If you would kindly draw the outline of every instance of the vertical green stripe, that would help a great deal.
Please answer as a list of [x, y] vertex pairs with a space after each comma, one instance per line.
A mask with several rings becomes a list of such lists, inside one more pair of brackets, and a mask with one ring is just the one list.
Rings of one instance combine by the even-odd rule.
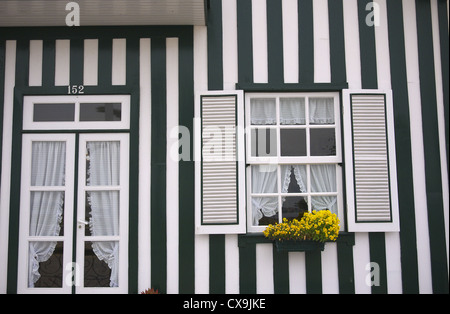
[[355, 294], [354, 275], [353, 256], [354, 234], [355, 233], [351, 233], [345, 236], [351, 238], [349, 241], [340, 241], [342, 238], [342, 234], [337, 241], [337, 249], [338, 267], [339, 289], [340, 294]]
[[397, 168], [398, 185], [399, 210], [400, 218], [400, 233], [402, 281], [403, 293], [407, 293], [416, 294], [419, 292], [417, 249], [416, 244], [417, 243], [415, 221], [415, 207], [413, 195], [414, 194], [413, 179], [410, 125], [410, 120], [407, 79], [404, 39], [403, 13], [402, 0], [392, 0], [387, 2], [387, 10], [391, 79], [393, 94], [394, 113]]
[[283, 40], [282, 17], [282, 2], [278, 0], [267, 0], [267, 31], [268, 53], [268, 83], [283, 83], [284, 81], [283, 49]]
[[46, 87], [50, 87], [55, 85], [55, 40], [44, 39], [43, 42], [43, 47], [42, 80], [42, 86]]
[[[7, 293], [17, 293], [17, 274], [18, 270], [17, 266], [18, 254], [19, 220], [20, 196], [21, 150], [22, 144], [22, 138], [21, 134], [23, 110], [22, 105], [22, 100], [14, 96], [13, 126], [11, 174], [18, 174], [11, 176], [11, 189], [8, 245], [8, 266], [7, 289]], [[16, 49], [16, 60], [15, 83], [16, 88], [28, 86], [29, 68], [29, 40], [17, 40]]]
[[431, 260], [432, 281], [434, 293], [449, 293], [448, 282], [446, 239], [444, 223], [440, 157], [436, 94], [434, 60], [433, 43], [431, 17], [431, 9], [429, 1], [420, 1], [416, 0], [416, 11], [418, 46], [421, 102], [422, 106], [422, 122], [424, 143], [425, 173], [429, 231]]
[[166, 144], [166, 129], [167, 125], [166, 118], [166, 39], [163, 37], [152, 38], [151, 49], [151, 87], [152, 93], [151, 98], [152, 110], [151, 133], [151, 149], [152, 153], [151, 160], [151, 277], [152, 287], [166, 294], [167, 264], [167, 257], [166, 246], [167, 242], [166, 231]]
[[222, 20], [222, 0], [211, 0], [208, 15], [207, 43], [208, 45], [208, 90], [223, 90], [223, 51]]
[[[179, 211], [179, 221], [181, 222], [179, 226], [179, 293], [185, 294], [186, 293], [193, 294], [195, 291], [195, 236], [194, 232], [195, 228], [194, 223], [195, 210], [194, 197], [194, 162], [192, 157], [193, 153], [191, 149], [190, 160], [181, 160], [179, 163], [179, 198], [180, 202]], [[179, 125], [189, 128], [189, 144], [193, 143], [194, 92], [193, 49], [193, 27], [187, 27], [185, 32], [180, 36], [179, 43], [180, 50], [179, 55]], [[190, 149], [187, 147], [182, 147], [182, 149]]]
[[275, 245], [273, 245], [273, 269], [274, 291], [275, 294], [289, 294], [289, 263], [288, 252], [278, 252]]
[[71, 39], [70, 42], [70, 85], [83, 85], [83, 75], [84, 53], [84, 39]]
[[[362, 89], [376, 89], [378, 86], [375, 40], [375, 26], [367, 25], [366, 18], [370, 11], [366, 11], [366, 7], [370, 0], [358, 0], [358, 11], [359, 31], [360, 47], [361, 73]], [[384, 233], [369, 233], [370, 255], [370, 261], [378, 263], [380, 270], [380, 286], [372, 286], [372, 293], [387, 293], [386, 259], [385, 244], [385, 237]]]
[[139, 179], [139, 108], [140, 101], [139, 85], [139, 39], [135, 37], [128, 37], [126, 43], [126, 84], [132, 89], [130, 115], [131, 119], [130, 132], [130, 161], [129, 194], [129, 227], [128, 240], [129, 244], [128, 249], [129, 262], [128, 275], [128, 285], [129, 293], [137, 293], [138, 287], [138, 209], [139, 189], [138, 185]]
[[[208, 90], [223, 90], [223, 53], [222, 18], [222, 0], [211, 0], [208, 15]], [[221, 294], [225, 293], [225, 235], [209, 235], [209, 283], [210, 293], [214, 293]]]
[[440, 44], [441, 62], [442, 80], [444, 108], [445, 129], [446, 143], [447, 168], [448, 174], [450, 170], [449, 161], [449, 138], [450, 134], [449, 127], [449, 83], [449, 44], [448, 21], [448, 14], [447, 16], [448, 9], [446, 0], [438, 0], [438, 18], [439, 28]]
[[239, 247], [239, 280], [240, 294], [256, 294], [256, 243], [247, 243], [244, 245]]
[[253, 83], [253, 58], [252, 35], [252, 5], [251, 0], [238, 0], [237, 3], [237, 21], [238, 55], [238, 83]]
[[329, 29], [330, 53], [331, 83], [341, 83], [347, 81], [346, 76], [345, 48], [344, 33], [343, 10], [343, 5], [342, 0], [328, 0], [328, 7]]
[[112, 39], [107, 37], [99, 38], [98, 49], [98, 86], [110, 86], [112, 83]]
[[0, 39], [0, 185], [1, 187], [2, 157], [2, 151], [3, 129], [3, 124], [4, 104], [4, 90], [5, 68], [5, 59], [6, 47], [6, 43], [4, 40]]
[[298, 0], [298, 23], [299, 31], [298, 29], [299, 43], [299, 83], [312, 83], [314, 80], [314, 45], [313, 22], [313, 5], [312, 0]]
[[321, 258], [321, 251], [306, 251], [305, 254], [305, 258], [306, 280], [306, 290], [308, 294], [322, 294], [322, 281]]

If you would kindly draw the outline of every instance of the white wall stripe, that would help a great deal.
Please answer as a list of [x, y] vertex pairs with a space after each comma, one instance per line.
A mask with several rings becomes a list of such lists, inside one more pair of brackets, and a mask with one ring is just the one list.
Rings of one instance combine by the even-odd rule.
[[167, 104], [167, 129], [166, 182], [166, 203], [167, 257], [167, 293], [178, 293], [179, 263], [178, 265], [179, 258], [178, 254], [179, 248], [179, 219], [178, 215], [179, 205], [179, 199], [176, 187], [179, 187], [179, 176], [178, 153], [179, 142], [178, 139], [178, 107], [179, 103], [178, 90], [178, 38], [166, 38], [166, 78], [167, 94], [166, 98]]
[[113, 39], [112, 48], [112, 85], [126, 85], [126, 39], [120, 38], [122, 39]]
[[313, 10], [314, 50], [314, 82], [318, 83], [323, 82], [331, 82], [330, 53], [329, 34], [328, 11], [328, 0], [314, 0], [313, 3]]
[[267, 21], [266, 4], [266, 0], [252, 0], [252, 33], [253, 55], [253, 77], [255, 83], [268, 83], [268, 56], [267, 33]]
[[283, 51], [284, 73], [284, 83], [299, 83], [299, 67], [298, 26], [298, 0], [284, 0], [282, 3], [282, 11], [283, 33]]
[[70, 40], [56, 40], [55, 47], [55, 86], [68, 86], [70, 83]]
[[11, 160], [12, 148], [12, 131], [14, 91], [15, 81], [16, 51], [16, 41], [6, 41], [5, 54], [5, 74], [4, 95], [3, 118], [2, 160], [1, 164], [2, 170], [1, 175], [0, 198], [0, 293], [6, 294], [8, 254], [9, 215], [10, 205]]
[[360, 46], [359, 39], [358, 17], [357, 6], [357, 0], [345, 0], [343, 3], [344, 27], [345, 56], [348, 85], [349, 89], [361, 89], [361, 75], [360, 52], [358, 47]]
[[83, 71], [84, 81], [84, 85], [98, 85], [98, 39], [85, 39], [84, 42], [84, 64]]
[[274, 294], [273, 264], [273, 244], [269, 243], [269, 244], [263, 243], [265, 244], [256, 244], [256, 294]]
[[30, 44], [29, 73], [29, 86], [42, 86], [42, 70], [43, 58], [42, 60], [43, 52], [43, 40], [30, 40]]
[[408, 93], [411, 125], [410, 126], [411, 138], [414, 139], [411, 144], [413, 172], [415, 212], [418, 261], [419, 289], [420, 293], [432, 293], [431, 270], [431, 264], [428, 225], [426, 188], [425, 183], [425, 167], [423, 141], [421, 105], [419, 69], [418, 53], [417, 32], [415, 3], [413, 0], [403, 1], [403, 7], [405, 38], [405, 49], [406, 67], [408, 86]]
[[[380, 17], [380, 22], [379, 26], [374, 26], [376, 46], [377, 68], [378, 88], [387, 90], [391, 89], [390, 61], [387, 18], [387, 13], [386, 0], [377, 0], [376, 3], [378, 4]], [[397, 233], [385, 233], [386, 260], [387, 274], [387, 282], [388, 293], [402, 293], [401, 277], [400, 240], [400, 234], [396, 232]]]
[[330, 242], [326, 243], [324, 251], [321, 253], [322, 285], [322, 294], [339, 294], [339, 279], [338, 274], [337, 251], [337, 244]]
[[370, 247], [368, 233], [361, 232], [357, 232], [355, 235], [355, 244], [353, 248], [353, 261], [354, 269], [355, 291], [356, 294], [371, 294], [371, 286], [366, 284], [366, 279], [369, 274], [370, 268], [367, 271], [366, 268], [370, 262], [370, 253], [369, 249]]
[[[206, 91], [208, 87], [207, 76], [207, 32], [206, 27], [194, 26], [194, 77], [196, 78], [194, 81], [194, 91]], [[195, 235], [195, 258], [195, 293], [209, 293], [209, 235]], [[196, 211], [200, 206], [200, 199], [195, 199], [195, 205]], [[195, 116], [199, 118], [199, 106], [195, 105]], [[197, 192], [200, 188], [200, 179], [195, 182], [196, 187], [195, 188]], [[198, 161], [200, 156], [196, 156], [196, 169], [199, 169]]]
[[306, 294], [306, 279], [305, 256], [304, 252], [288, 252], [289, 270], [289, 292], [292, 294]]
[[238, 79], [238, 67], [237, 44], [237, 6], [235, 1], [222, 1], [222, 10], [225, 17], [222, 21], [223, 23], [222, 27], [223, 39], [223, 86], [224, 90], [234, 90]]
[[[151, 206], [151, 142], [151, 122], [151, 92], [151, 41], [148, 37], [140, 40], [140, 97], [139, 152], [139, 220], [138, 224], [139, 232], [138, 244], [141, 249], [147, 247], [150, 242], [151, 236], [150, 210]], [[151, 250], [140, 249], [138, 259], [138, 292], [143, 291], [151, 286]]]

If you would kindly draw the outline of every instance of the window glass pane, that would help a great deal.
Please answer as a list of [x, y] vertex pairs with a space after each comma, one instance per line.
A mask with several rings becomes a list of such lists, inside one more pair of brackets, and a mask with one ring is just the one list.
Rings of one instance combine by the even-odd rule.
[[61, 288], [63, 284], [63, 242], [34, 241], [29, 243], [29, 253], [31, 256], [29, 257], [28, 282], [28, 288]]
[[33, 117], [33, 122], [47, 122], [70, 121], [74, 121], [75, 113], [75, 103], [47, 104], [34, 104]]
[[306, 156], [306, 129], [280, 129], [281, 156]]
[[258, 157], [264, 157], [277, 156], [277, 133], [276, 129], [268, 128], [260, 128], [256, 129], [251, 129], [251, 141], [252, 145], [251, 150], [251, 155]]
[[100, 141], [98, 142], [87, 142], [87, 146], [86, 167], [87, 171], [86, 178], [86, 185], [91, 186], [116, 186], [120, 184], [120, 141]]
[[311, 180], [310, 178], [311, 184], [311, 192], [337, 192], [336, 183], [336, 164], [324, 164], [322, 165], [311, 165], [310, 170]]
[[89, 226], [85, 230], [87, 236], [112, 236], [119, 235], [119, 212], [120, 202], [119, 191], [94, 191], [90, 192], [86, 192], [86, 217], [88, 218]]
[[272, 125], [276, 124], [276, 102], [274, 98], [265, 99], [255, 98], [250, 100], [251, 120], [251, 125]]
[[34, 141], [32, 144], [32, 161], [31, 184], [33, 186], [62, 186], [65, 184], [64, 180], [65, 176], [66, 146], [66, 142], [48, 142]]
[[334, 98], [309, 98], [309, 120], [310, 124], [334, 124]]
[[117, 274], [118, 266], [119, 241], [85, 241], [85, 248], [84, 271], [84, 287], [117, 287], [119, 283]]
[[319, 129], [310, 129], [310, 152], [311, 156], [336, 156], [336, 149], [335, 128], [321, 128]]
[[252, 193], [277, 193], [278, 186], [277, 181], [277, 165], [255, 165], [250, 168], [252, 168]]
[[285, 125], [301, 125], [305, 124], [305, 98], [280, 98], [280, 124]]
[[253, 225], [257, 226], [258, 225], [264, 225], [273, 224], [278, 222], [278, 197], [252, 197], [252, 211]]
[[121, 103], [80, 103], [80, 121], [121, 121]]
[[303, 215], [303, 213], [308, 211], [308, 206], [304, 198], [305, 197], [297, 196], [292, 196], [288, 197], [283, 197], [282, 212], [282, 218], [286, 218], [290, 220], [292, 219], [296, 219], [300, 220]]
[[29, 236], [63, 236], [63, 228], [64, 196], [64, 191], [54, 192], [47, 191], [43, 192], [34, 191], [30, 193], [30, 215]]

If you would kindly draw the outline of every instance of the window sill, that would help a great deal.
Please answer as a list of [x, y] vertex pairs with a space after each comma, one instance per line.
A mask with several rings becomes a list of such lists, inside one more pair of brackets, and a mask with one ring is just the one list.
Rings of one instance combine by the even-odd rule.
[[[238, 245], [240, 248], [244, 248], [248, 245], [252, 245], [262, 243], [273, 243], [273, 241], [266, 238], [260, 233], [248, 233], [246, 234], [238, 235]], [[334, 242], [342, 244], [347, 244], [348, 246], [352, 246], [355, 244], [354, 233], [350, 232], [340, 232], [338, 237], [336, 241], [326, 241], [329, 242]]]

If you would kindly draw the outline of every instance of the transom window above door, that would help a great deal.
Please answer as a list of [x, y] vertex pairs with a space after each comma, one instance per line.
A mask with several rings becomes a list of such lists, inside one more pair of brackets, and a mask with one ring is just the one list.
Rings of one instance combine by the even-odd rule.
[[61, 96], [24, 96], [24, 111], [23, 130], [37, 130], [76, 129], [80, 130], [87, 129], [129, 129], [130, 125], [130, 95], [65, 95]]

